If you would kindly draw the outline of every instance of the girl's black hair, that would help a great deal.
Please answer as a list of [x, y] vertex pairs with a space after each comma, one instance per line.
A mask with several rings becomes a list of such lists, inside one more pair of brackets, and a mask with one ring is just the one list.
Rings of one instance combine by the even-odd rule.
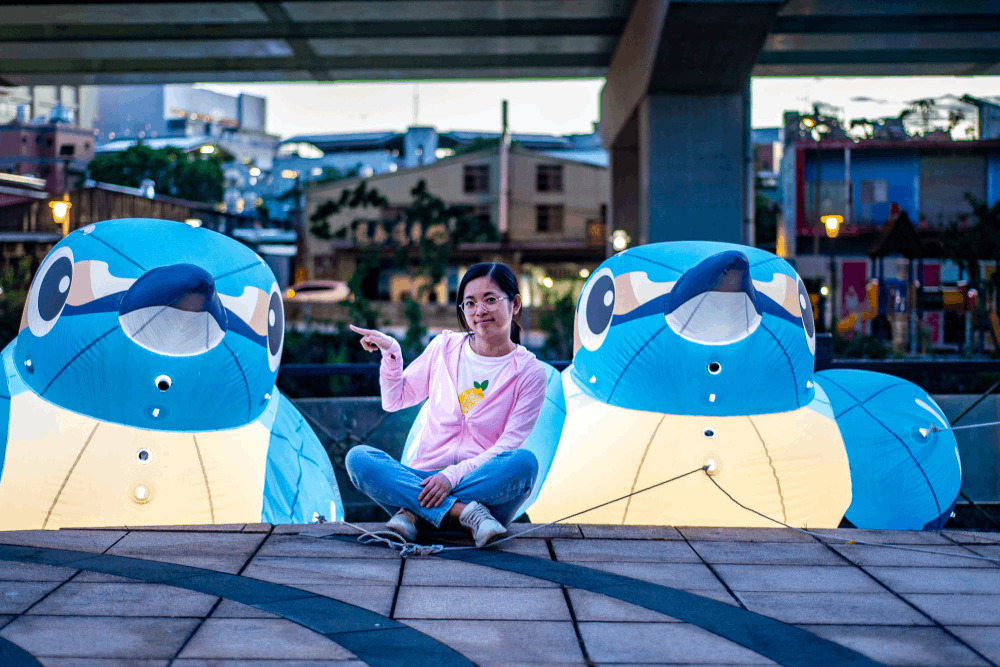
[[[512, 269], [504, 263], [489, 262], [472, 265], [464, 275], [458, 287], [456, 306], [459, 324], [462, 330], [466, 332], [471, 332], [462, 307], [466, 286], [472, 280], [482, 277], [487, 277], [493, 280], [513, 304], [514, 297], [520, 295], [517, 279]], [[516, 313], [511, 323], [511, 340], [516, 344], [520, 344], [521, 327], [517, 320], [518, 315]]]

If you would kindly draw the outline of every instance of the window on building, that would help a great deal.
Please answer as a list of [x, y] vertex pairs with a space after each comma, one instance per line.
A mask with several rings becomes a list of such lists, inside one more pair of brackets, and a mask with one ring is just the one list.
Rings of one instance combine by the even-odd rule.
[[871, 180], [862, 180], [859, 185], [860, 191], [860, 199], [862, 204], [871, 204], [884, 203], [888, 202], [888, 181], [885, 179], [873, 179]]
[[540, 233], [558, 233], [563, 231], [564, 208], [562, 205], [540, 205], [536, 207], [536, 230]]
[[538, 192], [563, 192], [563, 169], [562, 165], [538, 165], [536, 175], [536, 188]]
[[489, 165], [464, 165], [463, 172], [464, 192], [472, 194], [477, 193], [485, 193], [489, 192]]

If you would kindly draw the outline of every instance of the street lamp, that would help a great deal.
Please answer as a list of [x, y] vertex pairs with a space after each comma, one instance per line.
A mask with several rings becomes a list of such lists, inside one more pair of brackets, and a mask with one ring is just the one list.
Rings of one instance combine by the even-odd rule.
[[612, 233], [611, 244], [615, 252], [620, 252], [626, 249], [631, 241], [631, 237], [623, 230], [618, 229]]
[[835, 269], [834, 240], [839, 234], [840, 227], [843, 222], [843, 215], [821, 215], [821, 220], [825, 228], [826, 234], [830, 241], [828, 245], [829, 251], [831, 297], [830, 301], [831, 321], [832, 326], [836, 326], [837, 316], [836, 298], [837, 290], [837, 281]]
[[48, 203], [51, 209], [54, 222], [58, 225], [62, 226], [63, 235], [65, 236], [69, 234], [70, 210], [72, 206], [69, 200], [68, 195], [64, 195], [63, 200], [55, 200]]

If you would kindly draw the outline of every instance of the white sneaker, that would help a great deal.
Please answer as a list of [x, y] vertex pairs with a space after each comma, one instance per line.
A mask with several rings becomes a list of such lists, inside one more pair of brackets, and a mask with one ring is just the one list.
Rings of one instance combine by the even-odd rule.
[[481, 547], [494, 537], [505, 534], [508, 530], [495, 519], [486, 506], [474, 501], [466, 506], [459, 516], [459, 520], [462, 525], [471, 531], [477, 547]]
[[416, 539], [418, 531], [417, 524], [418, 517], [414, 513], [402, 507], [386, 524], [386, 527], [399, 535], [408, 542], [412, 542]]

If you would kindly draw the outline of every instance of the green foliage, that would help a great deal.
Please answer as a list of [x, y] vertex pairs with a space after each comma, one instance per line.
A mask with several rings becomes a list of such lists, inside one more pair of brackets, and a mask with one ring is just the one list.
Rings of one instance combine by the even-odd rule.
[[[282, 359], [282, 364], [329, 364], [352, 363], [378, 363], [378, 356], [363, 350], [359, 343], [359, 336], [342, 324], [331, 333], [286, 331]], [[279, 389], [292, 397], [311, 396], [360, 396], [377, 395], [379, 391], [377, 376], [356, 376], [334, 375], [327, 377], [317, 377], [279, 376]]]
[[32, 262], [30, 257], [22, 257], [17, 264], [6, 267], [0, 273], [0, 349], [17, 336], [20, 326], [20, 322], [32, 277]]
[[205, 155], [197, 153], [188, 154], [174, 147], [155, 149], [141, 143], [120, 152], [99, 155], [88, 166], [89, 177], [97, 181], [128, 187], [139, 187], [144, 179], [153, 179], [157, 193], [169, 195], [200, 202], [214, 203], [222, 200], [224, 179], [220, 156], [215, 154]]
[[573, 296], [573, 290], [570, 290], [553, 301], [553, 310], [541, 313], [539, 317], [540, 328], [546, 332], [546, 339], [540, 351], [541, 357], [548, 360], [571, 360], [573, 355], [574, 323], [576, 308], [576, 301]]
[[[371, 207], [384, 207], [390, 204], [377, 190], [368, 188], [367, 181], [362, 181], [353, 189], [344, 189], [337, 201], [329, 200], [320, 205], [310, 218], [310, 232], [319, 239], [330, 240], [335, 236], [331, 231], [328, 219], [331, 215], [336, 215], [346, 208], [352, 210]], [[343, 230], [338, 230], [338, 234], [342, 237]]]
[[841, 359], [887, 359], [893, 356], [891, 345], [875, 336], [858, 335], [847, 337], [834, 333], [833, 337], [834, 349], [834, 358]]
[[407, 297], [404, 302], [404, 316], [407, 322], [406, 333], [401, 345], [404, 358], [415, 358], [423, 351], [423, 342], [427, 334], [427, 328], [423, 325], [420, 304], [417, 300]]
[[973, 224], [968, 227], [961, 227], [958, 221], [952, 222], [942, 236], [942, 247], [945, 258], [953, 260], [968, 274], [971, 284], [981, 286], [980, 262], [984, 260], [1000, 260], [1000, 199], [991, 206], [966, 192], [965, 197], [972, 210]]

